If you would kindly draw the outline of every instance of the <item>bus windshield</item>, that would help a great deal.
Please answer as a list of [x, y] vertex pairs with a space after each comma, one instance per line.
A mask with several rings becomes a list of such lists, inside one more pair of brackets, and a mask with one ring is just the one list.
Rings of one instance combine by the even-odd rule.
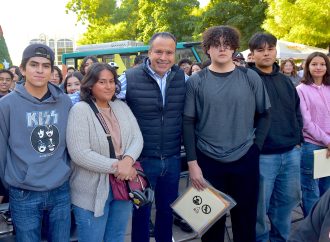
[[[148, 55], [149, 46], [140, 42], [130, 41], [118, 41], [121, 42], [126, 42], [126, 46], [114, 45], [119, 42], [114, 42], [101, 44], [78, 46], [76, 52], [68, 53], [64, 53], [62, 56], [62, 63], [68, 67], [72, 66], [79, 69], [81, 63], [84, 57], [89, 56], [94, 56], [101, 62], [109, 63], [110, 62], [115, 62], [119, 66], [118, 73], [119, 74], [123, 73], [126, 69], [133, 67], [134, 60], [137, 55]], [[176, 60], [179, 61], [180, 59], [187, 58], [194, 62], [200, 62], [205, 61], [206, 57], [202, 51], [200, 42], [177, 42], [176, 56]], [[127, 42], [131, 42], [130, 45], [134, 44], [137, 46], [128, 46]]]

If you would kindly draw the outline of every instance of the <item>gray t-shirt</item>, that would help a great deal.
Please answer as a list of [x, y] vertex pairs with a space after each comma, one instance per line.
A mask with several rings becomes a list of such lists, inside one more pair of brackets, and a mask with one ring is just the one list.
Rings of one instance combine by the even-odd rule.
[[195, 130], [197, 146], [198, 149], [208, 156], [216, 160], [224, 162], [229, 162], [238, 160], [246, 153], [253, 143], [254, 137], [254, 122], [255, 112], [259, 113], [263, 113], [270, 108], [270, 102], [267, 92], [261, 79], [255, 71], [248, 69], [246, 74], [243, 69], [236, 68], [233, 72], [226, 76], [220, 76], [213, 73], [207, 68], [189, 78], [187, 82], [187, 88], [184, 112], [185, 116], [196, 118], [196, 126]]

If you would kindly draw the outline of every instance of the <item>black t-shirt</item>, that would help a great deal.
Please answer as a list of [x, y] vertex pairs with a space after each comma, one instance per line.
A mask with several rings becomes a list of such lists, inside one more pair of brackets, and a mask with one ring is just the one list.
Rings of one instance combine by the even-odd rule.
[[48, 89], [46, 93], [43, 97], [39, 99], [40, 98], [35, 97], [38, 101], [42, 102], [47, 99], [51, 96], [51, 93], [49, 89]]

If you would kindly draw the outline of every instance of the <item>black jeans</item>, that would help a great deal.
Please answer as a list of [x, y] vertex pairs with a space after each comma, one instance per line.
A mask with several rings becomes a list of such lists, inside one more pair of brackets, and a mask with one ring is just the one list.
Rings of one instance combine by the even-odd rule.
[[[197, 150], [197, 157], [198, 163], [203, 173], [204, 178], [208, 180], [215, 188], [231, 196], [238, 204], [230, 211], [232, 224], [233, 237], [235, 242], [255, 242], [256, 236], [255, 230], [256, 224], [259, 178], [259, 155], [260, 151], [256, 145], [252, 145], [246, 154], [238, 160], [230, 163], [225, 163], [217, 161], [203, 154], [201, 151]], [[219, 242], [224, 241], [224, 233], [226, 216], [224, 216], [214, 224], [202, 237], [202, 242]]]

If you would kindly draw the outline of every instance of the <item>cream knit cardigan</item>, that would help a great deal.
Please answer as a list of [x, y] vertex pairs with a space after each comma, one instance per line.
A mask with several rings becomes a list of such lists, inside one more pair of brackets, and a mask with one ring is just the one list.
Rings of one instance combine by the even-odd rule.
[[[94, 212], [94, 217], [102, 216], [104, 212], [104, 206], [109, 194], [109, 174], [111, 171], [111, 165], [118, 160], [109, 158], [109, 144], [105, 133], [99, 121], [90, 106], [85, 102], [79, 102], [71, 108], [69, 115], [67, 130], [67, 145], [71, 160], [72, 173], [70, 181], [71, 193], [71, 200], [74, 205]], [[113, 102], [108, 102], [115, 115], [119, 123], [121, 136], [122, 148], [125, 155], [132, 157], [135, 161], [139, 156], [143, 147], [143, 138], [136, 120], [130, 109], [123, 101], [117, 100]]]

